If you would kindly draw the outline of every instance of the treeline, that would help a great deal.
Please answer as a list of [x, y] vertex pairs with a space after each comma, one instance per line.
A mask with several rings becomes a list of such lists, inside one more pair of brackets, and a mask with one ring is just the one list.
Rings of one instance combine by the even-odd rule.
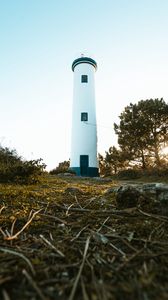
[[42, 162], [42, 159], [34, 160], [29, 160], [31, 161], [24, 160], [17, 154], [16, 150], [10, 150], [9, 148], [0, 146], [0, 183], [8, 183], [29, 184], [33, 184], [38, 182], [45, 169], [46, 165]]
[[130, 105], [125, 107], [124, 111], [120, 114], [119, 118], [120, 120], [118, 124], [114, 123], [114, 130], [118, 137], [118, 147], [113, 146], [106, 152], [104, 157], [99, 154], [99, 163], [101, 175], [110, 175], [117, 174], [124, 170], [143, 170], [143, 171], [155, 169], [159, 170], [168, 169], [168, 157], [163, 150], [168, 144], [168, 104], [162, 99], [152, 99], [142, 100], [135, 104], [130, 103]]

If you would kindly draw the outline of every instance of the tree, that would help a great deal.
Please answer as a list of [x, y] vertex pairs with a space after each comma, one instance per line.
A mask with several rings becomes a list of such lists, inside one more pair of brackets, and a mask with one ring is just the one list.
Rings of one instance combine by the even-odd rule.
[[0, 148], [0, 166], [4, 165], [9, 167], [10, 166], [17, 163], [21, 162], [21, 158], [18, 155], [15, 149], [10, 150], [10, 149], [6, 147], [4, 149], [1, 145]]
[[112, 148], [111, 146], [107, 152], [106, 150], [105, 157], [99, 154], [99, 160], [100, 174], [102, 175], [109, 176], [113, 174], [117, 174], [118, 171], [123, 169], [126, 165], [128, 160], [124, 153], [119, 149], [118, 149], [114, 146], [112, 146]]
[[161, 164], [160, 155], [160, 150], [164, 143], [168, 142], [168, 104], [162, 99], [152, 99], [142, 100], [135, 104], [130, 103], [130, 105], [126, 107], [120, 116], [120, 125], [114, 124], [114, 128], [115, 132], [118, 136], [118, 143], [121, 148], [123, 152], [128, 153], [130, 161], [140, 162], [143, 169], [146, 169], [150, 163], [151, 157], [158, 168]]
[[118, 149], [114, 146], [113, 146], [109, 148], [109, 152], [106, 152], [105, 160], [107, 165], [111, 168], [111, 173], [116, 174], [117, 174], [117, 172], [125, 167], [126, 167], [127, 159], [126, 155], [121, 151], [123, 150]]
[[104, 158], [103, 155], [102, 156], [99, 152], [98, 155], [99, 167], [100, 175], [104, 176], [108, 176], [106, 175], [110, 172], [109, 171], [108, 169]]

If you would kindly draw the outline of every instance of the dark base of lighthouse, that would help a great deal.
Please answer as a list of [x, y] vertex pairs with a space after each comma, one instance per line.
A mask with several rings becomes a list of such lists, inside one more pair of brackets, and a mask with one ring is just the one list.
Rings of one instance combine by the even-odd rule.
[[84, 171], [82, 168], [78, 167], [71, 167], [70, 170], [75, 172], [77, 176], [92, 177], [99, 177], [99, 169], [97, 168], [92, 167], [88, 167], [86, 171], [86, 168]]

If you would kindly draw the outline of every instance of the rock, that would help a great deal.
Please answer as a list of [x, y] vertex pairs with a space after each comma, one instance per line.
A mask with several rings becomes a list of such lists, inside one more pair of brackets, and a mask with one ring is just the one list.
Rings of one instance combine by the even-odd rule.
[[115, 194], [117, 207], [121, 209], [129, 208], [138, 206], [139, 207], [144, 207], [144, 206], [149, 208], [155, 203], [156, 207], [160, 203], [161, 206], [168, 207], [168, 184], [160, 183], [155, 182], [157, 183], [133, 184], [124, 184], [121, 186], [117, 187], [117, 186], [109, 188], [104, 192], [104, 196], [113, 197], [114, 197]]
[[163, 183], [154, 183], [152, 184], [143, 184], [143, 191], [145, 192], [149, 192], [147, 193], [154, 196], [155, 200], [159, 201], [163, 202], [161, 201], [166, 201], [168, 205], [168, 185]]
[[164, 184], [157, 184], [156, 187], [156, 194], [157, 200], [160, 200], [158, 201], [163, 202], [168, 205], [168, 185]]
[[161, 192], [158, 197], [158, 200], [162, 202], [166, 202], [164, 203], [168, 205], [168, 193], [162, 192]]
[[116, 204], [119, 209], [123, 209], [127, 208], [136, 207], [139, 203], [144, 201], [145, 200], [145, 196], [141, 191], [134, 187], [129, 185], [125, 186], [121, 186], [118, 190], [116, 196]]
[[67, 176], [71, 177], [76, 175], [74, 173], [70, 173], [66, 172], [64, 173], [58, 173], [57, 176], [60, 177], [65, 177], [63, 176], [67, 177], [69, 177]]
[[106, 196], [114, 193], [118, 193], [117, 192], [119, 188], [120, 187], [115, 187], [117, 186], [109, 188], [104, 192], [105, 197]]

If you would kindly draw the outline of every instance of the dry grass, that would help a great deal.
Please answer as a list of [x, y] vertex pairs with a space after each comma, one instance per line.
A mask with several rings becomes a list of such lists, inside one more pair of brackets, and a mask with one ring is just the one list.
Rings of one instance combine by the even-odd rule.
[[121, 210], [116, 209], [114, 195], [104, 196], [104, 190], [118, 183], [89, 179], [61, 178], [48, 175], [41, 184], [34, 186], [0, 185], [0, 270], [0, 299], [7, 300], [34, 300], [38, 299], [47, 300], [62, 299], [77, 300], [90, 300], [136, 299], [143, 300], [168, 299], [168, 289], [167, 285], [168, 279], [168, 219], [163, 209], [147, 205], [142, 211], [137, 208]]

